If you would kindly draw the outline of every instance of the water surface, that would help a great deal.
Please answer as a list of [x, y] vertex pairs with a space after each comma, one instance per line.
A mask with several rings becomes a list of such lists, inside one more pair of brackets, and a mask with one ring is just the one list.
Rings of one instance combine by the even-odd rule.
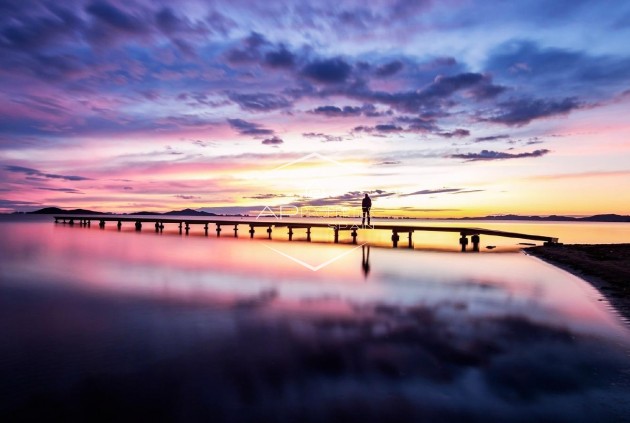
[[[520, 252], [484, 254], [381, 248], [370, 245], [329, 244], [208, 236], [199, 229], [185, 237], [173, 227], [160, 234], [147, 229], [137, 234], [130, 224], [118, 232], [113, 224], [107, 228], [55, 225], [48, 219], [1, 222], [0, 276], [0, 413], [7, 417], [79, 420], [116, 420], [133, 417], [156, 420], [279, 421], [624, 421], [630, 410], [629, 359], [630, 333], [600, 294], [583, 280]], [[298, 262], [314, 267], [330, 261], [316, 272]]]

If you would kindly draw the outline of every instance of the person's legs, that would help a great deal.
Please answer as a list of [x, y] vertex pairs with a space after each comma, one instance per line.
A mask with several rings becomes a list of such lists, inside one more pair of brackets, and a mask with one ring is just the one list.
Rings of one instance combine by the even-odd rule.
[[368, 216], [368, 226], [369, 224], [369, 213], [367, 208], [362, 208], [362, 226], [366, 225], [365, 224], [366, 213]]
[[370, 218], [371, 220], [370, 213], [370, 208], [368, 208], [366, 214], [367, 212], [367, 216], [368, 226], [370, 226]]

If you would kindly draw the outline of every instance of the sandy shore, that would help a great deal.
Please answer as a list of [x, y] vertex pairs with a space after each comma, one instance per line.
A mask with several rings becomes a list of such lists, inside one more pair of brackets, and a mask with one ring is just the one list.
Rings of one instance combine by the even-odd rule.
[[525, 251], [548, 262], [563, 268], [583, 278], [599, 289], [626, 320], [630, 322], [630, 244], [599, 244], [595, 245], [581, 244], [571, 245], [528, 247]]

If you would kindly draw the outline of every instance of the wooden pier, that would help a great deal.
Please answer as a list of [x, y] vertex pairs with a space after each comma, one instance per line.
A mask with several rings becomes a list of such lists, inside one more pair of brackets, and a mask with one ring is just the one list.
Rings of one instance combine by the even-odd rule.
[[144, 223], [154, 227], [156, 232], [162, 232], [165, 224], [178, 224], [179, 232], [188, 234], [192, 225], [202, 225], [206, 236], [212, 224], [218, 237], [226, 227], [237, 237], [240, 225], [249, 227], [250, 238], [254, 237], [256, 229], [261, 229], [266, 231], [268, 239], [272, 238], [273, 228], [288, 228], [288, 241], [293, 239], [294, 230], [306, 229], [307, 241], [311, 241], [311, 228], [330, 228], [334, 235], [334, 243], [339, 243], [339, 232], [344, 231], [350, 231], [353, 244], [357, 243], [358, 230], [380, 230], [391, 231], [392, 246], [397, 249], [400, 239], [400, 234], [407, 234], [407, 248], [413, 248], [412, 236], [414, 232], [428, 231], [433, 232], [452, 232], [460, 234], [459, 243], [463, 252], [467, 249], [469, 236], [471, 237], [472, 251], [479, 251], [480, 235], [494, 236], [537, 241], [541, 241], [548, 245], [558, 243], [558, 238], [548, 236], [519, 233], [469, 227], [452, 227], [413, 225], [400, 225], [379, 223], [366, 226], [360, 226], [351, 222], [345, 223], [327, 223], [307, 221], [301, 222], [285, 222], [278, 220], [270, 222], [253, 219], [226, 220], [222, 219], [187, 219], [183, 217], [172, 217], [166, 218], [160, 217], [136, 216], [97, 216], [60, 215], [54, 216], [55, 222], [71, 225], [91, 226], [92, 221], [98, 222], [99, 228], [104, 229], [107, 222], [115, 222], [119, 231], [123, 223], [133, 222], [137, 231], [141, 231]]

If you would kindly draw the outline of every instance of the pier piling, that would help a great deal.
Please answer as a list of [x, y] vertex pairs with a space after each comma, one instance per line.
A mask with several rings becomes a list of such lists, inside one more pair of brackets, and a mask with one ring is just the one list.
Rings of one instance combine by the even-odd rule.
[[[349, 230], [352, 244], [358, 244], [358, 231], [361, 227], [348, 224], [344, 224], [307, 221], [293, 222], [262, 222], [251, 219], [223, 219], [183, 220], [182, 217], [165, 218], [99, 215], [92, 216], [57, 215], [53, 217], [55, 223], [62, 223], [72, 226], [76, 223], [83, 227], [91, 227], [91, 220], [95, 220], [103, 230], [107, 222], [115, 222], [118, 230], [121, 231], [123, 221], [135, 224], [135, 230], [140, 231], [143, 223], [154, 225], [157, 233], [163, 231], [164, 223], [173, 223], [179, 225], [179, 231], [181, 235], [185, 227], [187, 235], [192, 225], [202, 225], [207, 236], [210, 223], [216, 224], [217, 237], [221, 237], [221, 225], [232, 225], [234, 229], [234, 236], [238, 238], [238, 225], [249, 225], [250, 238], [254, 238], [255, 228], [259, 226], [265, 228], [268, 235], [268, 239], [272, 239], [273, 228], [288, 227], [289, 240], [292, 240], [296, 229], [306, 228], [306, 241], [312, 241], [312, 228], [331, 228], [334, 232], [334, 243], [340, 243], [339, 232], [343, 230]], [[391, 240], [394, 248], [398, 247], [400, 239], [400, 233], [407, 233], [407, 248], [413, 248], [413, 232], [418, 231], [445, 232], [460, 233], [459, 244], [464, 253], [471, 242], [471, 251], [480, 252], [480, 235], [541, 241], [548, 245], [558, 245], [558, 238], [547, 236], [463, 226], [437, 226], [427, 225], [378, 223], [368, 227], [373, 230], [392, 231]]]
[[391, 239], [393, 244], [393, 248], [397, 248], [398, 246], [398, 242], [400, 238], [397, 231], [395, 230], [394, 229], [392, 235]]

